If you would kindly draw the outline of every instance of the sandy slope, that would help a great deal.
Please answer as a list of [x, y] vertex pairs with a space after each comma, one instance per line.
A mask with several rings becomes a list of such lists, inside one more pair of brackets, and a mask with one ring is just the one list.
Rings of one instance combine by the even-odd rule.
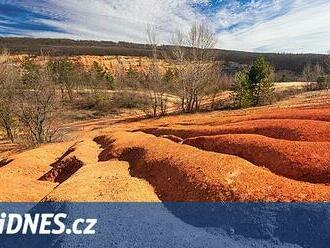
[[54, 201], [79, 202], [81, 201], [94, 202], [160, 202], [152, 187], [148, 182], [130, 176], [128, 169], [128, 163], [116, 161], [110, 161], [96, 164], [89, 164], [83, 167], [68, 180], [61, 184], [42, 200], [45, 201]]
[[73, 142], [69, 142], [69, 143], [53, 144], [45, 146], [18, 154], [8, 158], [9, 163], [0, 168], [0, 201], [15, 201], [32, 202], [39, 201], [54, 188], [57, 184], [50, 182], [39, 181], [38, 178], [51, 169], [50, 164], [60, 156], [64, 150], [71, 146]]

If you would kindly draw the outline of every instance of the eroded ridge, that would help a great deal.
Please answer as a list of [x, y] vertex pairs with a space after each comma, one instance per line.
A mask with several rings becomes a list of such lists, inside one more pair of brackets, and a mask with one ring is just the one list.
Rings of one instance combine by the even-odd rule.
[[67, 180], [61, 184], [41, 201], [46, 202], [79, 202], [83, 201], [88, 202], [158, 202], [160, 201], [155, 193], [153, 188], [149, 183], [144, 180], [130, 176], [128, 169], [128, 163], [117, 161], [111, 161], [107, 162], [102, 162], [95, 164], [92, 166], [84, 166]]
[[205, 151], [189, 146], [175, 143], [167, 139], [160, 138], [139, 132], [131, 133], [125, 132], [122, 132], [100, 137], [94, 139], [101, 144], [104, 150], [99, 156], [100, 160], [104, 160], [114, 158], [118, 158], [129, 162], [131, 175], [145, 179], [153, 185], [158, 195], [162, 201], [264, 201], [268, 202], [285, 201], [330, 201], [330, 187], [323, 185], [316, 185], [297, 181], [279, 176], [265, 169], [259, 167], [239, 157], [211, 152]]
[[168, 127], [150, 128], [141, 129], [141, 131], [158, 136], [165, 135], [174, 135], [184, 139], [201, 136], [210, 136], [226, 134], [257, 134], [273, 138], [296, 141], [321, 142], [330, 142], [330, 122], [310, 120], [282, 119], [266, 120], [268, 119], [260, 119], [262, 120], [243, 121], [230, 124], [213, 126], [203, 125], [196, 125], [187, 127], [181, 126]]
[[76, 172], [84, 165], [83, 161], [82, 161], [76, 157], [75, 152], [79, 146], [79, 145], [82, 141], [76, 143], [68, 148], [68, 149], [53, 163], [49, 165], [53, 168], [50, 170], [38, 179], [39, 180], [44, 181], [48, 181], [58, 183], [62, 183], [69, 178]]
[[129, 173], [127, 162], [111, 161], [102, 163], [98, 161], [98, 157], [100, 150], [98, 145], [93, 141], [88, 139], [76, 143], [72, 146], [55, 162], [51, 164], [52, 169], [45, 174], [41, 179], [59, 183], [54, 189], [41, 200], [44, 202], [133, 202], [141, 202], [145, 201], [152, 202], [160, 202], [152, 186], [144, 180], [132, 177]]
[[182, 144], [190, 145], [204, 150], [233, 155], [243, 158], [258, 166], [265, 167], [269, 169], [273, 172], [279, 175], [298, 180], [315, 183], [330, 183], [330, 142], [305, 142], [289, 141], [270, 138], [261, 135], [243, 134], [231, 134], [227, 135], [208, 136], [186, 139]]
[[0, 168], [0, 201], [7, 202], [38, 202], [47, 194], [53, 190], [53, 188], [57, 186], [57, 183], [37, 180], [50, 170], [52, 169], [51, 165], [63, 154], [63, 151], [69, 150], [72, 145], [72, 142], [66, 142], [64, 143], [50, 144], [31, 150], [26, 151], [12, 156], [7, 160], [6, 165]]

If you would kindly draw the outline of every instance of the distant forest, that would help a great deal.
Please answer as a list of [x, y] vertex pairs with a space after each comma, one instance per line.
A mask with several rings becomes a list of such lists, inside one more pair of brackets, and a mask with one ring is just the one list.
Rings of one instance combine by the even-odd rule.
[[[27, 38], [2, 38], [0, 40], [0, 49], [6, 49], [13, 54], [24, 54], [39, 55], [42, 53], [52, 56], [66, 56], [89, 55], [104, 56], [108, 55], [135, 56], [143, 56], [150, 57], [152, 53], [150, 46], [144, 44], [140, 44], [124, 42], [100, 41], [75, 40], [63, 39]], [[222, 61], [226, 63], [251, 64], [258, 56], [263, 55], [274, 67], [276, 71], [290, 71], [297, 74], [301, 74], [305, 66], [309, 64], [315, 65], [319, 63], [322, 67], [327, 55], [313, 54], [307, 54], [259, 53], [236, 51], [217, 49], [217, 60]], [[171, 46], [163, 45], [159, 47], [160, 55], [161, 56], [167, 52]]]

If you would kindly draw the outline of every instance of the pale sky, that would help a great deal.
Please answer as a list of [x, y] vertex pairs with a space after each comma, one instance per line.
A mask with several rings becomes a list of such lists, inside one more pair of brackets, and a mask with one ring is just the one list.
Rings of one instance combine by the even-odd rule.
[[167, 44], [171, 35], [176, 29], [187, 30], [191, 24], [197, 21], [207, 22], [213, 29], [218, 40], [217, 48], [261, 52], [310, 53], [330, 53], [330, 0], [324, 0], [225, 0], [60, 0], [30, 0], [10, 1], [0, 0], [0, 36], [13, 36], [36, 37], [122, 41], [146, 43], [146, 28], [148, 24], [155, 26], [159, 33], [160, 43]]

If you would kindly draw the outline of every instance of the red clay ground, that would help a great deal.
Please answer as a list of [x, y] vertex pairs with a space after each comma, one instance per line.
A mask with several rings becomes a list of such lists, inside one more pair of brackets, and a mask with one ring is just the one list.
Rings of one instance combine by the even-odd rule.
[[259, 120], [245, 121], [222, 125], [201, 125], [170, 127], [151, 128], [141, 129], [141, 131], [158, 136], [165, 135], [174, 135], [185, 139], [188, 138], [200, 136], [210, 136], [224, 134], [257, 134], [279, 139], [298, 141], [308, 141], [319, 142], [330, 141], [330, 122], [309, 120], [285, 119], [261, 119]]
[[230, 135], [208, 136], [187, 139], [183, 141], [183, 144], [190, 145], [204, 150], [233, 155], [243, 158], [258, 166], [267, 168], [276, 174], [286, 177], [302, 181], [317, 183], [330, 183], [330, 142], [302, 142], [274, 139], [259, 135], [247, 134], [228, 134]]
[[[308, 95], [280, 103], [275, 106], [241, 110], [172, 116], [153, 120], [115, 119], [105, 119], [75, 123], [65, 126], [71, 135], [71, 142], [45, 145], [33, 150], [18, 153], [17, 146], [1, 142], [0, 153], [0, 201], [26, 201], [30, 202], [47, 201], [210, 201], [330, 201], [330, 188], [329, 184], [330, 168], [330, 92], [324, 92], [316, 96]], [[102, 145], [101, 149], [93, 139]]]
[[190, 146], [175, 143], [169, 140], [142, 133], [129, 133], [121, 132], [105, 137], [103, 136], [96, 139], [102, 146], [105, 150], [100, 155], [100, 160], [104, 161], [115, 158], [129, 162], [131, 175], [147, 180], [155, 189], [158, 196], [164, 201], [265, 201], [269, 202], [284, 201], [330, 201], [330, 191], [328, 186], [311, 184], [297, 181], [278, 176], [265, 169], [258, 167], [239, 157], [204, 151]]

